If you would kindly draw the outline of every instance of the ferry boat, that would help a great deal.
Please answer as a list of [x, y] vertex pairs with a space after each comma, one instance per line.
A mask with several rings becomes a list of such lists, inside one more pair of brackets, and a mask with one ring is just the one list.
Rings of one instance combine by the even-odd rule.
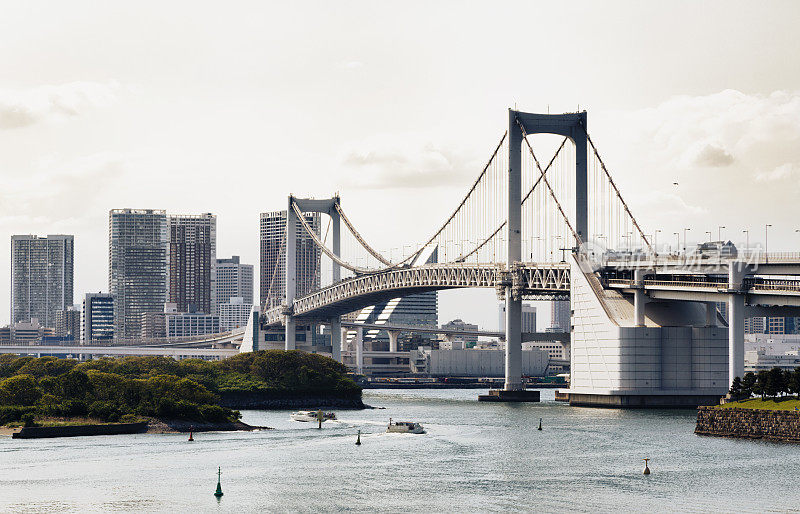
[[390, 418], [386, 433], [403, 433], [422, 434], [426, 432], [423, 427], [420, 423], [414, 422], [398, 421], [394, 421]]
[[318, 422], [321, 415], [322, 421], [332, 420], [336, 420], [336, 416], [334, 412], [324, 412], [320, 411], [299, 411], [295, 412], [290, 415], [293, 420], [303, 422]]

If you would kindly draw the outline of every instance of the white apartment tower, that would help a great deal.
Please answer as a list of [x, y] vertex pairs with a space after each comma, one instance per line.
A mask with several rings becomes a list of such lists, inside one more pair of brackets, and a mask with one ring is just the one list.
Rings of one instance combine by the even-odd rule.
[[[262, 212], [260, 216], [260, 304], [262, 308], [266, 303], [280, 304], [285, 296], [285, 239], [287, 211]], [[299, 219], [296, 225], [296, 235], [297, 283], [296, 294], [299, 297], [320, 287], [320, 259], [321, 253], [305, 230]], [[318, 237], [321, 224], [319, 213], [306, 213], [304, 218]]]
[[11, 323], [28, 322], [36, 318], [42, 326], [55, 328], [56, 313], [65, 309], [73, 304], [74, 239], [72, 235], [50, 235], [43, 237], [32, 235], [12, 235], [11, 242]]
[[169, 237], [167, 216], [165, 210], [141, 209], [114, 209], [109, 212], [109, 290], [114, 300], [115, 336], [119, 338], [140, 338], [142, 314], [150, 312], [161, 312], [167, 297], [169, 250]]

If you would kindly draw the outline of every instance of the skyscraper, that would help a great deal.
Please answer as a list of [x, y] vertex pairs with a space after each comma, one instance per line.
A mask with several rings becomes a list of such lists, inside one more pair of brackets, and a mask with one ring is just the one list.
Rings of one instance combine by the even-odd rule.
[[177, 215], [168, 217], [169, 231], [169, 287], [168, 302], [176, 304], [178, 312], [199, 312], [207, 314], [216, 314], [216, 216], [209, 213], [197, 215]]
[[216, 300], [218, 305], [227, 304], [231, 298], [242, 298], [243, 303], [252, 305], [253, 301], [253, 286], [254, 272], [253, 265], [240, 263], [240, 256], [233, 256], [228, 259], [217, 259], [216, 264]]
[[563, 332], [571, 332], [571, 310], [570, 301], [566, 300], [556, 300], [551, 302], [551, 321], [550, 326], [554, 328], [558, 328]]
[[81, 333], [81, 311], [79, 307], [70, 306], [65, 309], [61, 310], [56, 313], [55, 332], [55, 336], [76, 342], [80, 341]]
[[118, 338], [138, 338], [140, 334], [141, 317], [144, 312], [161, 312], [167, 297], [167, 284], [169, 248], [168, 226], [166, 212], [162, 210], [142, 209], [116, 209], [109, 212], [109, 289], [114, 299], [115, 333]]
[[[262, 307], [269, 301], [276, 304], [280, 304], [285, 296], [285, 254], [286, 210], [265, 213], [261, 213], [260, 218], [260, 303]], [[295, 294], [299, 297], [320, 287], [320, 251], [306, 232], [299, 219], [296, 226], [297, 289]], [[316, 235], [320, 236], [320, 213], [307, 213], [304, 217]]]
[[74, 240], [72, 235], [50, 235], [43, 237], [32, 235], [12, 235], [11, 240], [11, 324], [18, 322], [29, 322], [36, 318], [42, 326], [55, 328], [56, 313], [72, 305], [73, 299]]
[[[532, 333], [537, 331], [536, 318], [536, 307], [529, 304], [523, 304], [521, 312], [521, 327], [523, 333]], [[506, 306], [505, 302], [501, 302], [499, 305], [499, 326], [498, 330], [501, 332], [505, 332]]]
[[82, 344], [89, 345], [94, 341], [106, 341], [114, 339], [114, 302], [113, 298], [110, 294], [98, 293], [87, 293], [83, 302], [81, 330], [81, 336]]

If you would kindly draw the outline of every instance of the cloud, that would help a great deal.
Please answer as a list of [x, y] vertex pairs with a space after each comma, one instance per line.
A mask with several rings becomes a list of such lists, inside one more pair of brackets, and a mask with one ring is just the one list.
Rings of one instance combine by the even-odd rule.
[[756, 182], [768, 182], [781, 181], [786, 179], [793, 178], [797, 175], [798, 168], [793, 163], [785, 163], [767, 172], [761, 172], [756, 175]]
[[475, 176], [480, 170], [475, 163], [463, 157], [463, 153], [444, 149], [429, 143], [416, 150], [410, 149], [399, 150], [391, 148], [362, 151], [351, 151], [345, 155], [342, 164], [346, 171], [345, 181], [349, 187], [369, 189], [407, 189], [441, 187], [464, 183], [466, 177]]
[[100, 107], [108, 106], [116, 101], [116, 95], [119, 85], [115, 82], [104, 83], [96, 82], [73, 82], [59, 85], [49, 85], [37, 87], [26, 91], [0, 90], [0, 129], [12, 129], [21, 128], [45, 121], [79, 116], [87, 111]]
[[123, 156], [111, 153], [99, 153], [78, 158], [61, 164], [45, 163], [41, 168], [21, 179], [8, 180], [0, 194], [0, 225], [16, 231], [25, 231], [36, 227], [63, 224], [66, 220], [94, 216], [97, 203], [119, 183], [119, 179], [130, 169], [130, 164]]
[[734, 157], [723, 148], [712, 144], [705, 144], [697, 154], [693, 160], [693, 163], [699, 166], [718, 167], [723, 167], [731, 165], [734, 161]]

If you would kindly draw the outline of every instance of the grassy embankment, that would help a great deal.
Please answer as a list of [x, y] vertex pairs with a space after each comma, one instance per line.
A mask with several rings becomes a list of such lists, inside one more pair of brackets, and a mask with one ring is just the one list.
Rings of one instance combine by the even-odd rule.
[[800, 408], [800, 399], [795, 396], [780, 397], [765, 399], [755, 398], [722, 404], [714, 407], [719, 409], [732, 408], [754, 409], [771, 410], [788, 410], [793, 411]]
[[332, 359], [302, 352], [273, 350], [241, 354], [221, 361], [207, 361], [192, 359], [178, 361], [164, 357], [127, 357], [119, 359], [104, 358], [80, 363], [71, 359], [19, 357], [7, 354], [0, 356], [0, 425], [45, 425], [52, 426], [81, 423], [134, 422], [144, 419], [196, 421], [200, 423], [234, 423], [240, 418], [239, 412], [220, 405], [220, 396], [230, 393], [276, 396], [287, 395], [321, 395], [347, 398], [361, 395], [361, 390], [346, 374], [346, 367]]

